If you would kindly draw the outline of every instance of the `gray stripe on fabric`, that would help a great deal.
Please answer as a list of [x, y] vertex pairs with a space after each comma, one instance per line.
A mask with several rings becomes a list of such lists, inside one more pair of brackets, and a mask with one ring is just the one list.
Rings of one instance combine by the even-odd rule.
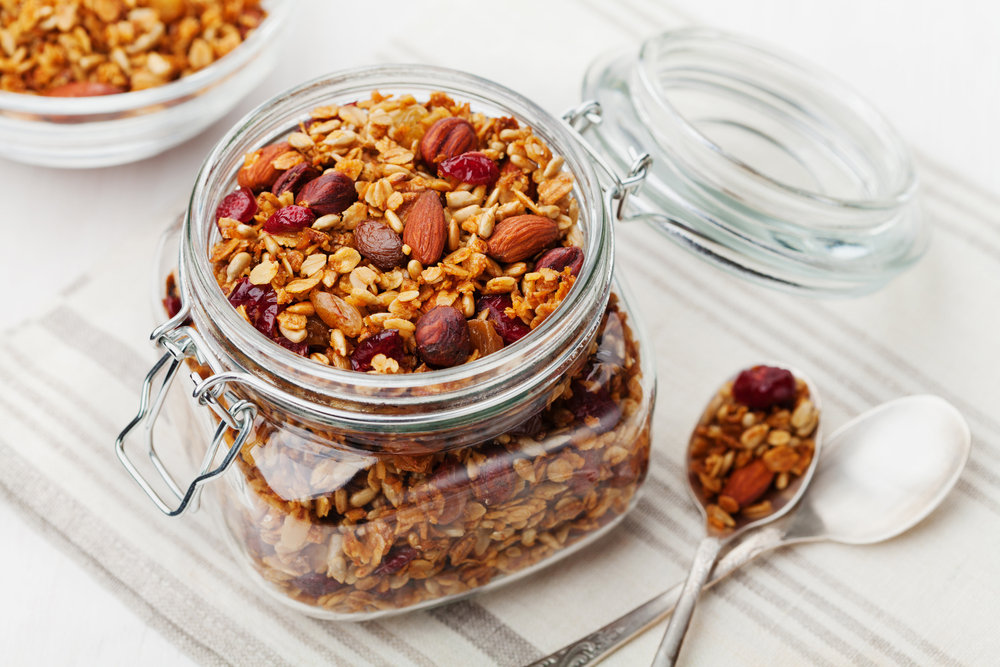
[[929, 169], [945, 179], [951, 181], [953, 185], [963, 188], [976, 196], [986, 200], [996, 207], [1000, 208], [1000, 197], [990, 190], [973, 182], [938, 160], [920, 151], [916, 151], [919, 167]]
[[436, 667], [436, 663], [397, 635], [391, 632], [377, 621], [367, 621], [359, 625], [376, 638], [395, 649], [400, 653], [406, 656], [412, 663], [421, 667]]
[[[30, 497], [36, 500], [44, 498], [44, 488], [51, 484], [38, 476], [36, 469], [16, 453], [15, 449], [0, 438], [0, 450], [4, 464], [4, 479], [0, 479], [2, 494], [48, 537], [54, 537], [57, 545], [67, 547], [69, 555], [76, 556], [86, 569], [105, 581], [115, 585], [107, 587], [139, 615], [148, 620], [158, 629], [164, 629], [166, 636], [183, 637], [182, 648], [200, 648], [216, 656], [219, 664], [235, 664], [226, 659], [162, 614], [153, 603], [98, 560], [91, 552], [95, 543], [106, 544], [108, 535], [117, 534], [99, 518], [64, 494], [59, 494], [60, 510], [70, 511], [73, 517], [73, 535], [60, 529], [24, 498]], [[136, 551], [127, 548], [120, 542], [114, 547], [146, 577], [153, 576], [167, 585], [160, 590], [176, 591], [175, 599], [186, 603], [199, 597], [169, 573]], [[226, 632], [238, 637], [242, 645], [255, 647], [253, 653], [265, 656], [270, 664], [292, 666], [262, 645], [258, 646], [251, 636], [243, 634], [232, 625]], [[223, 622], [227, 619], [221, 615], [214, 615]], [[17, 483], [20, 492], [10, 485]]]
[[98, 328], [67, 306], [62, 305], [39, 319], [38, 323], [58, 338], [62, 343], [99, 363], [110, 374], [117, 378], [126, 386], [137, 390], [153, 364], [152, 357], [144, 357], [106, 332]]
[[[935, 666], [961, 667], [965, 664], [928, 641], [916, 631], [857, 592], [846, 586], [838, 579], [829, 574], [794, 549], [786, 549], [781, 552], [783, 560], [791, 563], [833, 590], [869, 615], [874, 617], [901, 636], [912, 645], [934, 661]], [[786, 576], [783, 571], [781, 577]]]
[[[500, 667], [520, 667], [543, 657], [542, 652], [484, 608], [470, 601], [464, 600], [442, 607], [437, 607], [426, 612], [437, 621], [466, 638], [496, 663]], [[478, 664], [470, 660], [469, 664]]]
[[[174, 528], [180, 524], [164, 520], [158, 528], [162, 533], [170, 535], [172, 543], [187, 554], [195, 564], [212, 574], [218, 580], [222, 581], [248, 603], [259, 605], [270, 601], [259, 586], [251, 586], [249, 580], [244, 577], [233, 577], [229, 570], [223, 568], [189, 545], [185, 535]], [[120, 487], [129, 481], [125, 475], [105, 476], [56, 436], [37, 423], [32, 423], [31, 427], [44, 439], [53, 450], [70, 459], [77, 468], [86, 473], [86, 477], [102, 487], [121, 507], [132, 507], [135, 498], [124, 493]], [[319, 652], [335, 660], [336, 664], [348, 665], [337, 656], [329, 652], [331, 647], [320, 643], [314, 638], [304, 634], [293, 612], [282, 613], [271, 616], [290, 633]], [[0, 409], [6, 412], [9, 418], [29, 425], [14, 406], [0, 397]], [[344, 646], [358, 653], [356, 648], [347, 639], [343, 630], [331, 625], [327, 633], [338, 640]], [[93, 444], [93, 437], [84, 430], [74, 429], [77, 440], [82, 439]], [[223, 562], [233, 562], [231, 553], [226, 549], [215, 554], [222, 556]], [[55, 405], [48, 404], [47, 408], [57, 417], [63, 417]], [[182, 529], [199, 528], [198, 524], [189, 521]], [[74, 425], [73, 421], [66, 418], [63, 423]], [[134, 512], [138, 516], [145, 518], [144, 513]], [[166, 570], [159, 568], [167, 577]], [[214, 537], [215, 544], [221, 544]]]
[[809, 586], [796, 578], [785, 570], [779, 570], [770, 558], [757, 561], [757, 569], [766, 573], [795, 593], [796, 597], [802, 599], [832, 618], [860, 639], [896, 663], [905, 667], [921, 667], [912, 658], [895, 649], [886, 638], [875, 633], [844, 610], [834, 605], [811, 590]]

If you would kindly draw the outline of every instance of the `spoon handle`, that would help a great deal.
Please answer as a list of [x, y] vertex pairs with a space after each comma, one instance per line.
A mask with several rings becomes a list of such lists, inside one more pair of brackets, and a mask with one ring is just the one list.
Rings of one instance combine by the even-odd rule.
[[[666, 591], [594, 632], [525, 667], [589, 667], [596, 664], [629, 641], [665, 618], [673, 611], [680, 596], [683, 584], [678, 583]], [[785, 544], [784, 538], [787, 531], [786, 519], [782, 518], [774, 525], [762, 528], [749, 534], [718, 561], [705, 588], [710, 587], [759, 555]]]
[[702, 588], [707, 581], [723, 543], [719, 537], [706, 537], [700, 543], [680, 597], [651, 667], [673, 667], [677, 658]]

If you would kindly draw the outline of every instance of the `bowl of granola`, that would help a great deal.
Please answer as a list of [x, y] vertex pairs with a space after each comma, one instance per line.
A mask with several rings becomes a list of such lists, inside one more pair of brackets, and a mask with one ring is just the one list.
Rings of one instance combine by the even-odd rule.
[[[654, 381], [652, 360], [626, 293], [613, 274], [613, 216], [589, 155], [572, 128], [509, 89], [468, 74], [422, 66], [388, 66], [353, 70], [307, 83], [260, 106], [214, 148], [198, 176], [185, 220], [166, 235], [157, 280], [167, 321], [152, 336], [167, 352], [148, 377], [143, 409], [117, 441], [118, 455], [161, 511], [175, 516], [195, 505], [201, 485], [211, 479], [222, 530], [249, 574], [280, 600], [307, 614], [328, 619], [359, 620], [451, 601], [539, 570], [606, 534], [634, 505], [648, 468]], [[180, 405], [170, 416], [187, 438], [194, 483], [178, 484], [166, 471], [149, 440], [160, 481], [135, 466], [125, 445], [131, 428], [150, 421], [175, 396]], [[170, 389], [170, 380], [185, 365], [195, 386]]]
[[292, 4], [287, 0], [245, 0], [237, 3], [212, 0], [17, 0], [0, 6], [0, 156], [25, 163], [66, 168], [90, 168], [134, 162], [164, 151], [198, 134], [234, 107], [276, 63], [277, 51]]

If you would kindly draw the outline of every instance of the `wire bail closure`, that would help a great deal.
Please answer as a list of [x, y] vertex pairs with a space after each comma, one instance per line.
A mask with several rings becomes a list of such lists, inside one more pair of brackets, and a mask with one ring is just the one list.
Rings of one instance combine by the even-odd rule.
[[[140, 406], [136, 416], [119, 435], [115, 444], [116, 454], [128, 472], [144, 492], [164, 514], [173, 517], [179, 516], [189, 510], [198, 511], [201, 486], [225, 473], [232, 465], [252, 431], [258, 410], [256, 405], [228, 390], [224, 382], [213, 382], [214, 377], [203, 380], [197, 372], [189, 374], [194, 385], [193, 396], [203, 405], [211, 409], [219, 423], [195, 478], [184, 491], [168, 471], [155, 450], [153, 430], [167, 394], [182, 365], [191, 357], [199, 363], [213, 365], [212, 360], [204, 354], [205, 342], [195, 328], [186, 325], [190, 312], [190, 303], [181, 292], [181, 310], [152, 332], [151, 341], [165, 352], [144, 379], [140, 393]], [[141, 425], [146, 451], [160, 479], [173, 495], [176, 506], [163, 499], [136, 467], [125, 451], [128, 434]], [[228, 442], [228, 451], [220, 464], [213, 469], [212, 465], [224, 442]], [[184, 264], [182, 258], [178, 268], [178, 284], [183, 285]]]

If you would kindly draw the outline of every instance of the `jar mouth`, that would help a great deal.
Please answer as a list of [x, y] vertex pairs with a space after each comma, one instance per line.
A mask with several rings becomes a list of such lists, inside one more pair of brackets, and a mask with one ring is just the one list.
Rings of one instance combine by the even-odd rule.
[[[664, 33], [643, 42], [635, 71], [642, 83], [636, 96], [640, 111], [656, 131], [666, 123], [676, 124], [679, 132], [657, 133], [660, 148], [671, 149], [670, 140], [683, 139], [684, 149], [673, 149], [674, 156], [688, 168], [709, 179], [737, 175], [774, 188], [791, 197], [821, 206], [873, 210], [894, 210], [911, 199], [917, 186], [917, 176], [907, 149], [888, 121], [853, 89], [822, 70], [802, 64], [795, 57], [743, 37], [706, 29], [688, 29]], [[780, 154], [786, 155], [798, 168], [762, 163]], [[779, 132], [762, 121], [766, 113], [786, 121]], [[739, 144], [754, 136], [774, 149], [761, 156], [762, 143]], [[704, 107], [715, 99], [722, 108], [713, 112]], [[807, 154], [823, 147], [826, 154]], [[695, 151], [700, 157], [692, 160], [690, 151]]]
[[[318, 416], [354, 424], [370, 418], [373, 430], [406, 428], [444, 419], [479, 419], [493, 410], [500, 412], [554, 380], [546, 374], [562, 373], [594, 335], [609, 294], [613, 261], [613, 235], [603, 209], [601, 188], [587, 155], [562, 123], [524, 97], [493, 82], [453, 70], [423, 66], [393, 65], [359, 68], [318, 78], [277, 96], [251, 112], [216, 145], [203, 164], [191, 197], [182, 238], [181, 259], [189, 292], [194, 295], [194, 319], [199, 328], [215, 328], [219, 336], [206, 336], [212, 351], [229, 365], [278, 386], [301, 388]], [[347, 371], [314, 362], [288, 351], [260, 334], [232, 307], [218, 286], [207, 259], [216, 230], [214, 212], [220, 200], [236, 187], [236, 175], [245, 153], [284, 137], [317, 106], [358, 101], [377, 89], [383, 95], [412, 94], [419, 99], [439, 90], [492, 116], [512, 116], [528, 125], [555, 153], [562, 155], [575, 180], [574, 194], [580, 206], [579, 223], [586, 239], [585, 261], [575, 283], [558, 309], [527, 337], [484, 358], [452, 368], [399, 375], [372, 374]], [[294, 401], [283, 407], [303, 407]]]
[[230, 77], [259, 55], [270, 41], [277, 38], [293, 8], [292, 0], [265, 0], [261, 3], [269, 14], [254, 32], [234, 50], [205, 68], [188, 76], [156, 87], [113, 95], [75, 98], [41, 96], [18, 93], [0, 92], [0, 115], [16, 115], [26, 119], [57, 122], [63, 124], [102, 121], [121, 117], [155, 112], [154, 106], [173, 106], [189, 100]]

